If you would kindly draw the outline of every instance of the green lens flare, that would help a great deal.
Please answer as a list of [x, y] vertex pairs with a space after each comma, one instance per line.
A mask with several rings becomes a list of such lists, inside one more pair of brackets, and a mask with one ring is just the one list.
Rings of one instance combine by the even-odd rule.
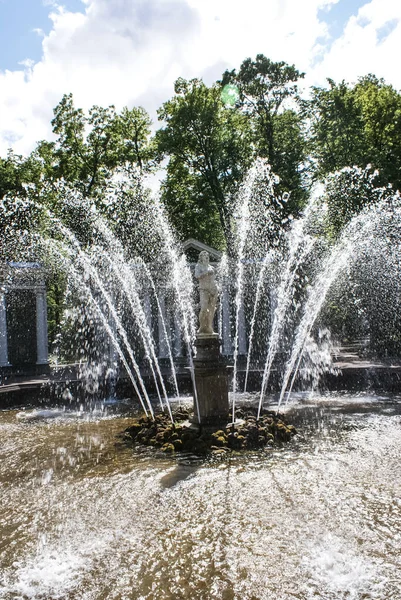
[[221, 98], [222, 102], [226, 105], [234, 106], [239, 99], [239, 93], [238, 88], [236, 85], [232, 84], [228, 84], [223, 87], [221, 94]]

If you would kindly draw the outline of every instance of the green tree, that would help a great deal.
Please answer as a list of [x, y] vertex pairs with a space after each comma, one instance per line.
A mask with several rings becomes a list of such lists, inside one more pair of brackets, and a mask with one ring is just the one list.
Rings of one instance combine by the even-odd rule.
[[[157, 132], [156, 137], [160, 160], [165, 157], [169, 157], [166, 180], [163, 186], [163, 198], [175, 226], [182, 236], [186, 236], [191, 231], [205, 241], [221, 247], [223, 238], [227, 247], [231, 252], [233, 231], [232, 214], [235, 194], [251, 162], [253, 154], [249, 124], [245, 116], [235, 109], [226, 107], [221, 100], [221, 89], [218, 84], [208, 88], [201, 80], [195, 79], [188, 81], [179, 78], [175, 84], [175, 96], [161, 107], [158, 112], [159, 118], [165, 125]], [[208, 231], [210, 235], [202, 235], [202, 231]]]
[[[46, 199], [48, 208], [53, 208], [57, 203], [58, 188], [56, 183], [63, 180], [87, 197], [96, 197], [100, 195], [116, 167], [125, 165], [139, 169], [143, 174], [151, 171], [155, 164], [154, 160], [155, 152], [150, 136], [151, 120], [142, 107], [123, 108], [119, 115], [113, 106], [106, 108], [93, 106], [86, 115], [83, 110], [74, 106], [72, 94], [65, 95], [54, 110], [53, 132], [58, 138], [54, 141], [40, 141], [34, 151], [27, 157], [20, 156], [9, 150], [6, 158], [0, 158], [0, 198], [8, 194], [25, 197], [42, 202]], [[45, 193], [41, 193], [42, 188], [46, 188]]]
[[193, 237], [215, 248], [224, 249], [226, 245], [224, 233], [214, 199], [212, 195], [207, 180], [198, 173], [192, 172], [185, 163], [175, 156], [171, 156], [167, 168], [167, 178], [162, 184], [162, 198], [170, 219], [182, 240]]
[[40, 185], [43, 174], [43, 166], [41, 161], [34, 153], [26, 158], [20, 155], [16, 155], [10, 148], [6, 158], [0, 158], [0, 198], [4, 197], [7, 193], [26, 195], [26, 184], [32, 184]]
[[58, 136], [55, 142], [40, 142], [35, 154], [42, 159], [47, 176], [55, 180], [62, 178], [71, 183], [86, 196], [96, 196], [102, 188], [116, 166], [127, 164], [138, 166], [143, 172], [151, 169], [153, 153], [150, 141], [150, 132], [151, 120], [143, 108], [123, 109], [119, 115], [113, 105], [106, 108], [93, 106], [86, 116], [83, 110], [74, 106], [73, 95], [65, 95], [54, 110], [53, 133]]
[[374, 75], [369, 75], [360, 79], [354, 89], [355, 100], [360, 113], [363, 126], [364, 140], [366, 147], [366, 160], [379, 170], [382, 183], [391, 183], [394, 188], [401, 190], [401, 94], [390, 85], [386, 84], [383, 79], [377, 79]]
[[351, 86], [343, 81], [337, 85], [333, 80], [328, 80], [329, 88], [325, 89], [316, 87], [312, 88], [312, 97], [305, 105], [306, 113], [310, 122], [310, 151], [316, 164], [315, 176], [319, 178], [344, 167], [353, 166], [364, 168], [369, 164], [380, 172], [380, 182], [384, 184], [391, 183], [396, 189], [401, 189], [401, 95], [391, 86], [371, 75], [359, 79], [356, 85]]
[[297, 70], [294, 65], [289, 65], [284, 62], [274, 62], [259, 53], [254, 61], [250, 58], [244, 60], [239, 70], [226, 71], [222, 76], [221, 86], [234, 85], [238, 88], [239, 98], [237, 104], [250, 120], [253, 133], [253, 141], [257, 155], [267, 159], [273, 170], [280, 178], [280, 191], [291, 193], [290, 200], [286, 206], [286, 211], [296, 212], [306, 199], [307, 193], [303, 184], [303, 174], [306, 162], [306, 147], [301, 116], [295, 109], [298, 101], [298, 80], [303, 78], [304, 74]]
[[391, 186], [384, 187], [380, 185], [379, 173], [370, 167], [363, 169], [355, 167], [346, 167], [328, 176], [326, 180], [324, 199], [327, 205], [327, 213], [328, 233], [331, 238], [337, 238], [346, 224], [358, 213], [367, 206], [375, 204], [382, 200], [390, 197], [394, 194]]
[[353, 91], [344, 81], [338, 84], [328, 78], [329, 89], [317, 87], [312, 87], [312, 98], [304, 104], [305, 111], [310, 123], [310, 134], [309, 147], [316, 165], [315, 170], [315, 175], [318, 179], [341, 168], [355, 165], [366, 166], [364, 154], [363, 124]]

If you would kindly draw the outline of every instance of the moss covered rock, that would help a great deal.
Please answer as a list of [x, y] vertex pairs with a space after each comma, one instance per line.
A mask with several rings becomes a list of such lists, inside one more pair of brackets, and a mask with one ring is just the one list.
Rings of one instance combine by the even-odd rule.
[[173, 453], [175, 450], [175, 448], [173, 444], [169, 443], [165, 443], [162, 447], [161, 450], [166, 453]]
[[174, 425], [170, 422], [168, 416], [164, 414], [156, 415], [154, 420], [148, 417], [142, 417], [134, 422], [124, 433], [124, 439], [131, 440], [134, 444], [158, 447], [165, 453], [169, 454], [179, 451], [203, 455], [208, 453], [221, 454], [235, 450], [256, 449], [266, 446], [288, 442], [296, 433], [295, 427], [286, 423], [281, 416], [273, 413], [263, 414], [258, 420], [256, 410], [242, 407], [235, 412], [238, 420], [235, 424], [229, 423], [231, 415], [227, 415], [228, 424], [225, 429], [221, 428], [213, 432], [208, 428], [203, 429], [196, 426], [190, 426], [188, 421], [191, 416], [190, 412], [182, 408], [174, 414]]

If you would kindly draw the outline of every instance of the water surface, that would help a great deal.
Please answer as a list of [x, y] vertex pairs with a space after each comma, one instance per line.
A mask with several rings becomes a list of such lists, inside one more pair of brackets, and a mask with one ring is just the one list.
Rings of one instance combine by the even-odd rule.
[[0, 597], [5, 599], [138, 600], [163, 599], [330, 600], [354, 599], [397, 600], [401, 597], [401, 401], [396, 398], [339, 395], [330, 397], [300, 397], [289, 409], [289, 417], [297, 423], [301, 434], [283, 448], [213, 460], [153, 456], [148, 452], [134, 452], [123, 443], [119, 435], [131, 422], [128, 415], [87, 414], [35, 415], [39, 418], [22, 420], [17, 410], [0, 412]]

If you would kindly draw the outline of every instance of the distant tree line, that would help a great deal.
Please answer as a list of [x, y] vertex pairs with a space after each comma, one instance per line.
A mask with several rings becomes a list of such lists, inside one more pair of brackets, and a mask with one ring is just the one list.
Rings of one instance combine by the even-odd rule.
[[[260, 54], [254, 61], [247, 57], [238, 70], [226, 71], [220, 80], [208, 87], [201, 79], [176, 80], [174, 96], [162, 105], [158, 112], [160, 127], [152, 136], [150, 117], [142, 107], [116, 111], [115, 107], [93, 106], [87, 113], [75, 107], [72, 94], [65, 95], [55, 109], [52, 124], [55, 141], [40, 141], [28, 157], [16, 155], [11, 149], [6, 157], [0, 158], [0, 195], [39, 196], [62, 179], [86, 197], [101, 205], [105, 190], [115, 169], [121, 167], [149, 174], [165, 166], [161, 190], [162, 198], [174, 228], [183, 239], [190, 236], [221, 249], [231, 249], [234, 197], [255, 157], [265, 157], [279, 179], [278, 192], [288, 192], [289, 200], [280, 207], [285, 215], [296, 215], [306, 203], [312, 183], [346, 166], [371, 167], [379, 170], [378, 185], [392, 184], [394, 189], [401, 189], [401, 94], [390, 85], [372, 75], [361, 77], [356, 84], [336, 83], [329, 79], [327, 87], [313, 87], [308, 100], [300, 98], [298, 86], [305, 74], [283, 62], [274, 62]], [[340, 213], [337, 206], [333, 212], [333, 230], [338, 230], [353, 213], [361, 208], [357, 202]], [[46, 197], [51, 209], [60, 210], [59, 201], [47, 191]]]

